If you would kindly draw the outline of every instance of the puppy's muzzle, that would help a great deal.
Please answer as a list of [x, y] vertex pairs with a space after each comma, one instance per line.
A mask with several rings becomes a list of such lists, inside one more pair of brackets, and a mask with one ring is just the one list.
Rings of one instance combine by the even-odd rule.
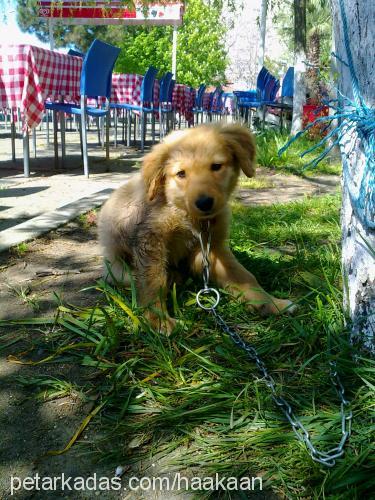
[[206, 195], [201, 195], [196, 199], [195, 204], [196, 206], [201, 212], [206, 213], [211, 211], [213, 207], [214, 203], [214, 198], [211, 197]]

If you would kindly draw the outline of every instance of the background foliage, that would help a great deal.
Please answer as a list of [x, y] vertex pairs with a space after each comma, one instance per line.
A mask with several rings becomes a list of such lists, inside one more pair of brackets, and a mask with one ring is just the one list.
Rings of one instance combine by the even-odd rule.
[[[177, 65], [178, 81], [193, 86], [197, 86], [203, 82], [207, 84], [224, 83], [227, 61], [224, 38], [225, 28], [220, 19], [222, 2], [206, 3], [202, 0], [187, 0], [183, 25], [179, 27]], [[144, 73], [149, 65], [153, 65], [163, 72], [171, 69], [172, 45], [172, 27], [122, 26], [73, 26], [59, 24], [54, 28], [55, 43], [56, 47], [72, 46], [80, 50], [86, 51], [95, 37], [117, 45], [123, 49], [118, 60], [115, 70], [120, 72], [135, 73]], [[36, 16], [36, 2], [28, 0], [17, 0], [17, 18], [20, 28], [24, 31], [34, 34], [43, 42], [48, 42], [48, 26], [46, 22]]]

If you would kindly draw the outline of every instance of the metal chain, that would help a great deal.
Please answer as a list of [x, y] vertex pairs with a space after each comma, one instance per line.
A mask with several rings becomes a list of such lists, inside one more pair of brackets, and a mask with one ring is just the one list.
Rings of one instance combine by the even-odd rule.
[[344, 447], [351, 433], [352, 411], [345, 411], [349, 404], [345, 397], [345, 390], [338, 374], [335, 362], [330, 361], [330, 377], [338, 395], [340, 400], [341, 430], [341, 440], [337, 446], [325, 452], [317, 450], [312, 442], [308, 431], [294, 412], [290, 404], [281, 396], [277, 395], [275, 379], [268, 373], [267, 368], [254, 347], [244, 341], [238, 333], [231, 329], [216, 309], [220, 299], [220, 295], [217, 289], [209, 287], [210, 268], [209, 255], [211, 240], [211, 235], [208, 222], [207, 227], [204, 231], [206, 234], [206, 242], [203, 241], [203, 230], [197, 235], [200, 243], [202, 252], [203, 278], [204, 288], [197, 293], [196, 299], [199, 306], [213, 315], [217, 323], [224, 332], [228, 334], [236, 345], [243, 350], [251, 361], [254, 361], [267, 386], [271, 391], [273, 400], [283, 413], [290, 424], [298, 440], [305, 444], [310, 455], [313, 460], [327, 467], [333, 467], [336, 462], [336, 458], [341, 457], [344, 453]]

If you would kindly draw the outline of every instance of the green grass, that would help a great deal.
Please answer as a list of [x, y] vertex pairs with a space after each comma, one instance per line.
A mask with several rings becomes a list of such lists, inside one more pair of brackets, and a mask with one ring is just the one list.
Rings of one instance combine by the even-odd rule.
[[10, 251], [15, 255], [16, 255], [19, 257], [20, 257], [26, 254], [29, 250], [29, 246], [26, 242], [22, 242], [14, 247], [12, 247]]
[[76, 219], [81, 228], [85, 230], [88, 230], [97, 224], [97, 217], [98, 209], [93, 209], [85, 213], [79, 215], [77, 219]]
[[322, 152], [324, 148], [320, 148], [316, 151], [308, 154], [301, 158], [301, 154], [313, 146], [317, 141], [312, 140], [305, 136], [301, 137], [293, 143], [280, 157], [278, 153], [282, 146], [286, 144], [289, 139], [288, 134], [270, 130], [260, 133], [256, 135], [257, 151], [257, 161], [260, 166], [277, 169], [286, 173], [292, 173], [298, 175], [327, 174], [341, 175], [341, 162], [339, 158], [327, 158], [321, 161], [315, 169], [305, 168], [308, 163], [314, 159]]
[[252, 189], [256, 190], [261, 189], [267, 189], [275, 187], [271, 179], [264, 177], [244, 178], [246, 177], [241, 176], [239, 179], [238, 186], [241, 189]]
[[65, 396], [71, 391], [86, 399], [95, 398], [91, 425], [99, 430], [101, 437], [78, 445], [83, 453], [93, 453], [96, 459], [107, 462], [112, 466], [152, 462], [155, 456], [164, 457], [167, 470], [194, 470], [194, 475], [246, 476], [261, 474], [268, 489], [288, 498], [351, 499], [370, 498], [374, 482], [374, 425], [371, 414], [374, 407], [375, 363], [358, 352], [353, 360], [354, 347], [349, 347], [342, 308], [340, 259], [339, 196], [328, 196], [271, 207], [245, 207], [234, 205], [231, 244], [238, 259], [256, 274], [262, 285], [279, 297], [293, 296], [300, 306], [296, 316], [263, 319], [247, 311], [242, 305], [223, 292], [220, 308], [222, 315], [248, 341], [256, 347], [277, 383], [277, 389], [291, 403], [318, 447], [329, 449], [340, 441], [340, 421], [338, 399], [329, 381], [328, 360], [335, 358], [354, 413], [353, 432], [343, 458], [338, 459], [335, 468], [327, 469], [312, 461], [271, 399], [269, 391], [254, 366], [215, 325], [208, 314], [197, 309], [194, 302], [194, 292], [201, 284], [192, 281], [172, 294], [171, 307], [179, 321], [178, 329], [169, 337], [151, 331], [136, 303], [134, 290], [124, 293], [102, 282], [96, 286], [102, 291], [103, 301], [93, 308], [77, 309], [60, 306], [57, 316], [48, 327], [48, 333], [36, 340], [35, 349], [42, 348], [51, 355], [41, 362], [79, 363], [94, 371], [95, 377], [78, 387], [68, 381], [36, 380], [34, 385], [38, 397], [57, 397], [60, 391]]

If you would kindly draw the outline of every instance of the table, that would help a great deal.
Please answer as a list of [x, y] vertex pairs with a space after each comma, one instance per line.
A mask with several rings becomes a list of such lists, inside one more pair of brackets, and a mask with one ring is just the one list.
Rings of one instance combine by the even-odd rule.
[[[44, 101], [49, 100], [55, 101], [60, 100], [79, 103], [80, 95], [80, 80], [82, 65], [82, 58], [60, 53], [30, 45], [0, 45], [0, 108], [15, 110], [20, 109], [23, 123], [24, 157], [25, 174], [28, 175], [29, 165], [28, 130], [33, 129], [40, 124], [45, 113]], [[130, 74], [113, 74], [112, 81], [112, 94], [111, 99], [116, 103], [126, 103], [140, 105], [140, 95], [143, 76]], [[193, 97], [190, 88], [181, 84], [176, 84], [173, 93], [173, 107], [178, 113], [183, 114], [188, 121], [192, 120]], [[159, 82], [155, 81], [155, 107], [158, 107]]]
[[[131, 104], [140, 106], [141, 102], [140, 98], [143, 76], [136, 74], [120, 74], [114, 73], [112, 76], [112, 83], [111, 102], [117, 104]], [[176, 83], [173, 90], [172, 99], [172, 106], [173, 110], [184, 116], [189, 123], [193, 120], [193, 114], [194, 94], [190, 87], [183, 84]], [[157, 111], [159, 105], [159, 92], [160, 88], [159, 81], [155, 79], [154, 90], [154, 106]]]
[[68, 55], [29, 45], [10, 45], [8, 46], [0, 46], [0, 107], [11, 109], [20, 108], [23, 121], [23, 127], [25, 131], [34, 128], [42, 121], [45, 111], [44, 103], [47, 99], [56, 100], [62, 99], [79, 102], [80, 92], [80, 79], [82, 64], [82, 58]]
[[195, 90], [185, 85], [176, 83], [173, 90], [172, 103], [173, 109], [183, 115], [190, 125], [194, 119], [193, 115], [193, 111], [195, 95]]
[[[12, 141], [15, 137], [14, 118], [15, 109], [20, 109], [23, 126], [23, 155], [25, 176], [29, 177], [29, 151], [28, 130], [36, 127], [42, 121], [45, 111], [44, 103], [47, 99], [56, 100], [65, 99], [74, 101], [79, 99], [80, 78], [82, 63], [81, 58], [68, 55], [29, 45], [1, 45], [0, 50], [0, 108], [11, 109], [12, 127]], [[12, 157], [14, 154], [14, 147], [12, 142]]]

